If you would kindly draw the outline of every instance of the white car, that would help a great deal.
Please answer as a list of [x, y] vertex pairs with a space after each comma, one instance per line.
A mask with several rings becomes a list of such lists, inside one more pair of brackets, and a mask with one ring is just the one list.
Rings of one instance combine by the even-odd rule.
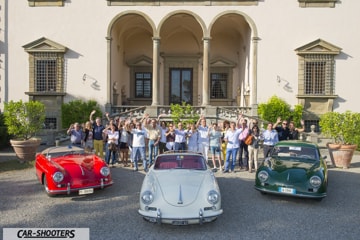
[[190, 152], [171, 152], [158, 155], [153, 164], [144, 178], [140, 194], [140, 205], [139, 214], [143, 216], [145, 220], [156, 223], [163, 223], [177, 225], [200, 224], [213, 221], [222, 214], [220, 190], [213, 171], [208, 167], [203, 156], [199, 154]]

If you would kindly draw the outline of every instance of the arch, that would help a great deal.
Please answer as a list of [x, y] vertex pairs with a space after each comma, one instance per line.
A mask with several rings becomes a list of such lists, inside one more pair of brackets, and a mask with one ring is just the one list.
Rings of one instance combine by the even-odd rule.
[[239, 15], [244, 17], [246, 21], [249, 25], [252, 33], [252, 37], [254, 38], [258, 38], [258, 31], [256, 26], [253, 20], [246, 14], [240, 11], [234, 10], [229, 10], [221, 13], [214, 17], [214, 18], [209, 25], [209, 32], [208, 34], [210, 35], [211, 30], [215, 22], [220, 18], [225, 15], [232, 14], [234, 14]]
[[[113, 17], [108, 26], [106, 39], [107, 41], [107, 87], [106, 85], [107, 93], [107, 98], [106, 111], [109, 111], [111, 109], [111, 105], [115, 102], [119, 102], [127, 94], [123, 90], [122, 86], [118, 87], [118, 80], [115, 80], [118, 75], [120, 70], [114, 67], [116, 63], [115, 58], [120, 56], [119, 51], [120, 44], [118, 44], [118, 40], [119, 34], [128, 38], [133, 36], [129, 35], [126, 35], [127, 32], [136, 33], [130, 30], [134, 28], [139, 29], [138, 34], [141, 30], [148, 35], [153, 36], [156, 31], [156, 27], [154, 23], [149, 16], [139, 11], [133, 10], [128, 10], [120, 13]], [[124, 59], [118, 58], [120, 62], [125, 63], [127, 62]], [[132, 21], [133, 19], [138, 20], [138, 23]], [[130, 24], [126, 24], [126, 20], [132, 23]], [[123, 27], [119, 28], [118, 27], [120, 23]]]
[[156, 27], [154, 23], [149, 16], [140, 11], [128, 10], [130, 11], [125, 11], [118, 14], [110, 21], [107, 32], [107, 38], [111, 38], [111, 33], [113, 29], [115, 23], [122, 17], [129, 15], [138, 15], [142, 17], [148, 22], [152, 29], [153, 33], [153, 35], [155, 35], [156, 29]]
[[[233, 82], [233, 92], [237, 91], [237, 96], [236, 103], [242, 106], [251, 106], [252, 114], [250, 115], [257, 116], [257, 64], [258, 34], [257, 28], [253, 20], [246, 14], [240, 11], [234, 10], [229, 10], [220, 13], [213, 18], [209, 25], [208, 35], [214, 40], [216, 34], [219, 27], [218, 23], [223, 21], [227, 22], [235, 21], [234, 29], [238, 28], [239, 32], [237, 33], [246, 33], [240, 36], [244, 44], [244, 54], [241, 54], [242, 50], [237, 52], [238, 56], [242, 57], [243, 64], [239, 65], [238, 70], [238, 77], [243, 76], [241, 81], [237, 82]], [[238, 16], [241, 20], [237, 19]], [[239, 57], [239, 63], [241, 62]]]
[[160, 37], [161, 28], [165, 22], [173, 16], [179, 14], [186, 14], [194, 17], [194, 18], [199, 24], [203, 32], [203, 36], [206, 37], [207, 30], [206, 25], [199, 15], [198, 15], [193, 12], [186, 10], [179, 10], [168, 13], [165, 17], [164, 15], [163, 19], [159, 22], [158, 29], [158, 30], [154, 36], [155, 37]]

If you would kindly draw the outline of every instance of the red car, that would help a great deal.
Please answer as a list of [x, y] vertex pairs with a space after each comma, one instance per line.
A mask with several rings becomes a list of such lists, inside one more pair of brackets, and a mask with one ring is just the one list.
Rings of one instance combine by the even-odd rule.
[[71, 146], [62, 146], [58, 147], [51, 147], [46, 149], [37, 155], [35, 164], [36, 174], [41, 184], [43, 184], [48, 195], [50, 196], [58, 194], [69, 194], [73, 192], [77, 192], [81, 195], [94, 193], [94, 189], [102, 189], [113, 184], [109, 167], [107, 165], [103, 160], [93, 153], [86, 153], [82, 148]]

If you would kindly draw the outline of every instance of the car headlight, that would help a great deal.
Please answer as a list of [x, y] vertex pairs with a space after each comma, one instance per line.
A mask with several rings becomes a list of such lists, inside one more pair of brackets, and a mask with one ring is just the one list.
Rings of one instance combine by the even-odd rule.
[[322, 183], [322, 181], [320, 177], [318, 176], [312, 176], [310, 179], [310, 185], [315, 188], [321, 187], [320, 186]]
[[208, 193], [207, 200], [210, 204], [215, 204], [219, 202], [220, 198], [220, 196], [218, 192], [214, 190], [212, 190]]
[[63, 173], [59, 172], [56, 172], [52, 177], [54, 181], [55, 182], [59, 183], [60, 182], [64, 179], [64, 177]]
[[100, 170], [101, 175], [105, 177], [107, 177], [110, 173], [110, 169], [109, 168], [104, 166], [104, 168], [103, 166]]
[[142, 202], [147, 205], [152, 203], [154, 199], [154, 197], [151, 191], [146, 191], [142, 193], [141, 198]]
[[258, 173], [258, 177], [261, 182], [264, 182], [268, 180], [269, 176], [268, 172], [263, 170]]

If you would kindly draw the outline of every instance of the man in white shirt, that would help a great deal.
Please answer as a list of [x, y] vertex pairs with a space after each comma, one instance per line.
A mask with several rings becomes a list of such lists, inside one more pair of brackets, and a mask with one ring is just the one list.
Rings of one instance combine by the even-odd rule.
[[133, 135], [133, 141], [132, 145], [134, 166], [134, 171], [138, 171], [138, 160], [139, 156], [143, 161], [143, 165], [145, 173], [147, 170], [146, 152], [145, 149], [146, 145], [145, 144], [145, 139], [146, 131], [142, 129], [141, 123], [137, 122], [136, 124], [136, 128], [131, 131]]
[[148, 136], [149, 140], [148, 144], [149, 156], [148, 164], [149, 166], [152, 164], [153, 160], [158, 154], [159, 146], [161, 135], [161, 130], [157, 123], [157, 120], [155, 119], [151, 119], [149, 125], [148, 122], [149, 122], [147, 118], [145, 118], [144, 122], [143, 120], [144, 126], [145, 130], [146, 129]]
[[[226, 143], [226, 154], [225, 167], [223, 171], [226, 173], [229, 172], [234, 172], [235, 170], [236, 158], [239, 148], [239, 141], [240, 143], [239, 136], [242, 132], [242, 128], [236, 128], [236, 124], [235, 122], [231, 122], [230, 124], [230, 128], [226, 131], [224, 138], [224, 139]], [[230, 167], [230, 158], [232, 159], [232, 163]]]
[[206, 120], [204, 116], [201, 116], [196, 125], [198, 132], [198, 149], [200, 153], [202, 153], [206, 160], [207, 162], [208, 160], [209, 142], [208, 131], [208, 127], [206, 124]]

